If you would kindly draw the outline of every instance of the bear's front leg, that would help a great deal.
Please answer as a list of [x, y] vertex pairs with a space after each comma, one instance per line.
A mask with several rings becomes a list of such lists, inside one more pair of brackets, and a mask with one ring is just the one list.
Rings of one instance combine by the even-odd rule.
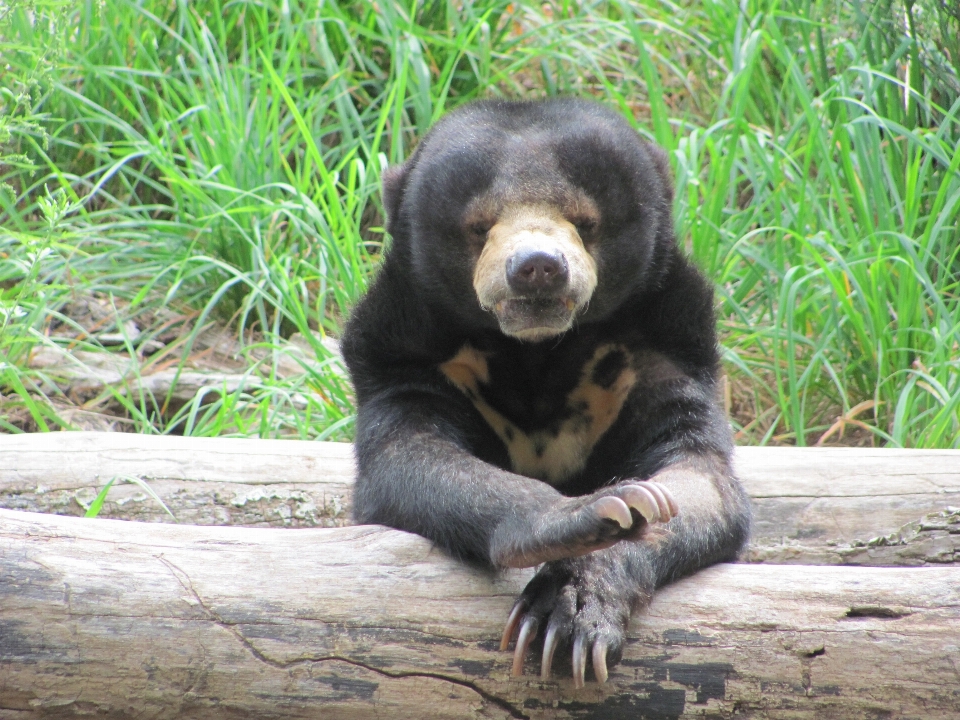
[[710, 564], [734, 558], [746, 540], [750, 521], [749, 505], [745, 493], [733, 475], [725, 456], [692, 453], [652, 475], [656, 482], [631, 480], [605, 489], [609, 491], [625, 486], [654, 486], [667, 493], [679, 511], [667, 523], [640, 524], [641, 532], [615, 545], [580, 557], [546, 563], [524, 590], [509, 617], [500, 646], [504, 651], [519, 628], [514, 657], [513, 674], [522, 675], [524, 660], [531, 643], [539, 633], [543, 639], [541, 676], [548, 679], [556, 649], [560, 646], [571, 646], [574, 685], [582, 688], [589, 654], [597, 681], [606, 681], [608, 665], [619, 663], [631, 614], [648, 604], [656, 588]]
[[441, 402], [435, 394], [411, 392], [371, 398], [359, 411], [356, 448], [359, 472], [354, 494], [354, 512], [357, 522], [382, 524], [426, 536], [457, 557], [496, 567], [527, 567], [550, 561], [582, 555], [637, 536], [650, 523], [665, 524], [678, 512], [671, 491], [658, 483], [637, 481], [604, 488], [587, 496], [567, 497], [546, 483], [504, 470], [477, 458], [464, 449], [474, 417], [457, 417], [457, 403], [464, 400], [450, 387], [451, 402]]
[[587, 496], [568, 498], [558, 495], [554, 504], [528, 509], [526, 513], [517, 512], [503, 516], [491, 536], [490, 558], [496, 567], [529, 567], [556, 560], [581, 556], [613, 545], [619, 541], [641, 537], [650, 523], [667, 523], [680, 512], [671, 492], [659, 483], [637, 481], [609, 487]]

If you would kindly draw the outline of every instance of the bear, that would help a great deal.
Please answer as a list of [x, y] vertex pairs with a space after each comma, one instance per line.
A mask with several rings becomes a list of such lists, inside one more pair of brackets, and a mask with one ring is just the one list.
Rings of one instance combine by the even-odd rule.
[[750, 503], [731, 466], [733, 432], [718, 400], [719, 355], [712, 287], [679, 249], [672, 222], [673, 183], [666, 152], [646, 141], [616, 112], [590, 100], [564, 98], [533, 101], [482, 100], [452, 110], [429, 129], [405, 164], [385, 169], [381, 182], [391, 244], [368, 291], [353, 310], [342, 337], [342, 352], [353, 380], [357, 402], [354, 519], [420, 534], [464, 562], [492, 568], [540, 566], [508, 616], [500, 650], [516, 637], [512, 673], [521, 676], [532, 640], [542, 636], [541, 677], [549, 679], [557, 647], [570, 651], [574, 687], [584, 687], [588, 659], [597, 682], [620, 660], [630, 617], [648, 604], [657, 587], [713, 563], [735, 558], [749, 537]]

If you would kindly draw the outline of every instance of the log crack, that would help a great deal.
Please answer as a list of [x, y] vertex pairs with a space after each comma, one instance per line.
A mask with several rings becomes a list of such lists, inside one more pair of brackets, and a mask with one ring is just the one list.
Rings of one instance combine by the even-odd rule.
[[474, 692], [484, 700], [496, 706], [518, 720], [529, 720], [530, 716], [524, 713], [507, 700], [491, 693], [471, 681], [442, 674], [422, 671], [401, 671], [393, 672], [353, 659], [338, 655], [328, 655], [298, 658], [290, 660], [279, 660], [271, 657], [258, 648], [235, 626], [227, 622], [214, 610], [207, 605], [196, 590], [187, 573], [161, 554], [156, 557], [169, 569], [183, 589], [189, 593], [197, 605], [210, 621], [229, 632], [256, 659], [277, 669], [286, 669], [302, 665], [320, 664], [326, 662], [340, 662], [367, 670], [381, 676], [393, 679], [418, 678], [429, 678], [464, 687]]

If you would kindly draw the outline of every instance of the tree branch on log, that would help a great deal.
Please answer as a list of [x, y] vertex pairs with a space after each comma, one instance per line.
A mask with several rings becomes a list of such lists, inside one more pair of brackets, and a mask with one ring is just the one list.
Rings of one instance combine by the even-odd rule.
[[575, 690], [559, 657], [552, 681], [540, 682], [532, 656], [524, 678], [510, 677], [511, 656], [496, 647], [505, 616], [531, 571], [511, 571], [498, 576], [470, 569], [440, 554], [420, 537], [371, 526], [296, 531], [95, 521], [1, 510], [0, 515], [0, 717], [29, 719], [91, 715], [158, 718], [374, 718], [662, 718], [747, 716], [800, 719], [896, 717], [955, 718], [959, 702], [956, 629], [960, 620], [960, 568], [845, 568], [722, 564], [665, 588], [633, 623], [623, 662], [614, 669], [607, 684]]
[[[110, 477], [137, 477], [148, 482], [181, 523], [255, 526], [324, 527], [347, 525], [354, 470], [351, 446], [340, 443], [152, 436], [117, 433], [58, 433], [0, 436], [0, 508], [80, 515]], [[752, 562], [876, 565], [914, 565], [951, 563], [960, 559], [960, 451], [832, 448], [745, 448], [737, 448], [736, 463], [755, 508], [754, 539], [744, 558]], [[156, 522], [170, 521], [162, 507], [134, 484], [114, 484], [100, 516]]]

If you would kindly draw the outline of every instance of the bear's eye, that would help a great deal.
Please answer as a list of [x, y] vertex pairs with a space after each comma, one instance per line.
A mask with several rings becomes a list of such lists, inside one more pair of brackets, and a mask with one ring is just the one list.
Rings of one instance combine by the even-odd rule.
[[490, 225], [486, 223], [478, 222], [468, 224], [467, 229], [468, 233], [476, 239], [484, 239], [489, 231]]
[[591, 235], [597, 227], [598, 223], [597, 219], [592, 217], [580, 217], [572, 220], [572, 222], [581, 236], [582, 238]]

